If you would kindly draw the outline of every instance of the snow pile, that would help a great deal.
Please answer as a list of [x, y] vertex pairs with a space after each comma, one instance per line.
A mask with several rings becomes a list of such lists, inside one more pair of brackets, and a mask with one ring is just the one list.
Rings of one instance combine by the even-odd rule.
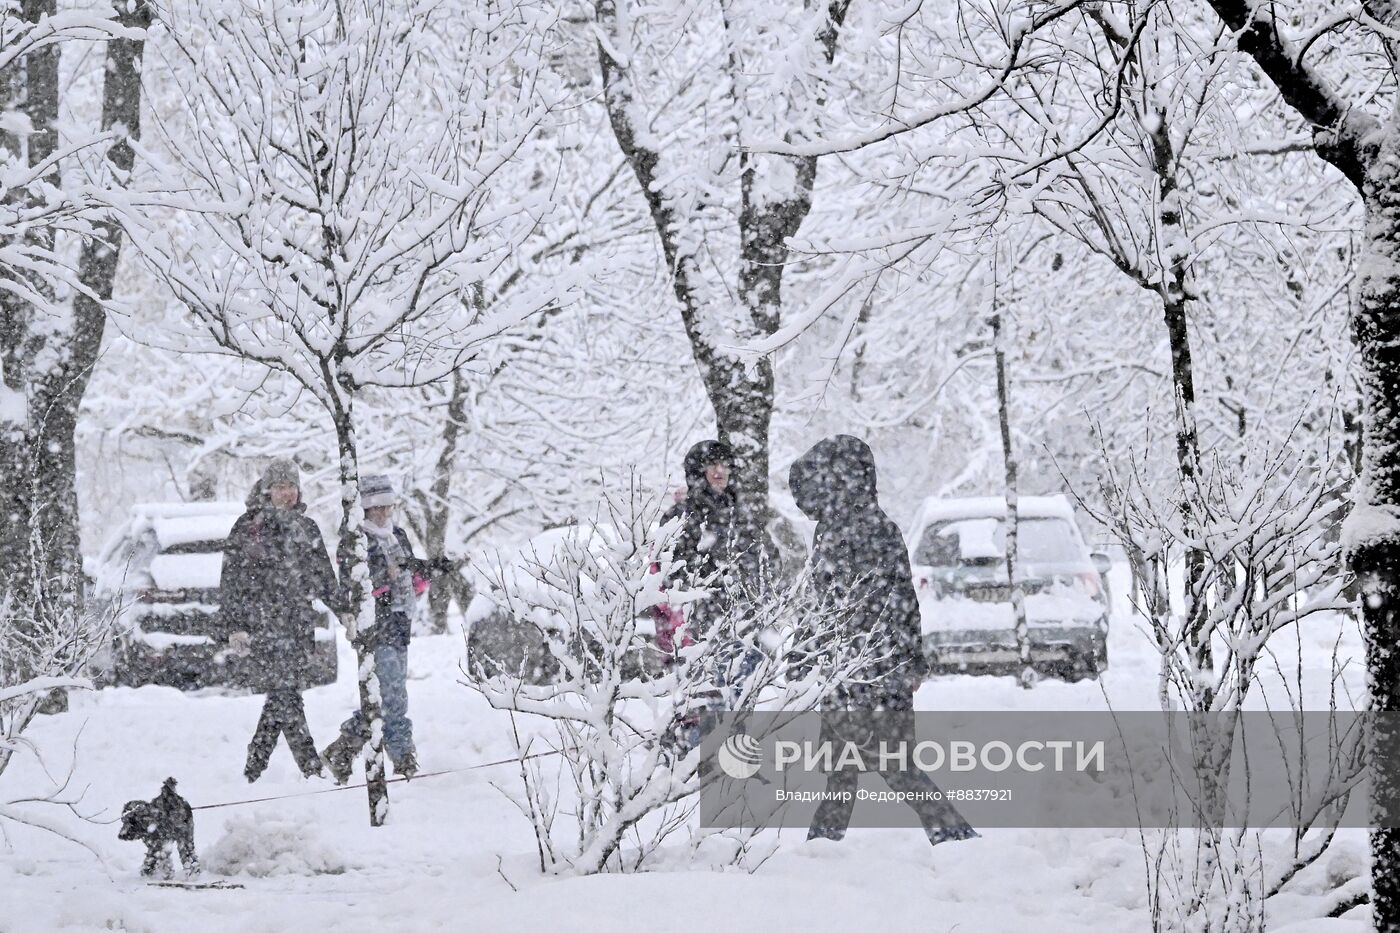
[[152, 559], [149, 571], [157, 587], [164, 590], [185, 589], [217, 589], [220, 585], [223, 557], [222, 553], [221, 552], [160, 554]]
[[316, 826], [309, 821], [265, 815], [252, 817], [236, 817], [226, 822], [224, 835], [207, 850], [202, 859], [203, 866], [217, 874], [262, 877], [277, 875], [338, 875], [352, 868], [333, 847], [323, 840]]

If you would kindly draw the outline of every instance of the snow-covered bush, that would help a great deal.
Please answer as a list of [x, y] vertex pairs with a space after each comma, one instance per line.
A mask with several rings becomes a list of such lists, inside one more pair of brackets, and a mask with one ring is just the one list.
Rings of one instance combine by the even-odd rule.
[[[733, 607], [714, 616], [663, 664], [639, 672], [636, 653], [649, 650], [652, 610], [660, 604], [685, 605], [707, 597], [707, 592], [662, 588], [674, 568], [667, 551], [677, 523], [658, 526], [658, 508], [633, 489], [626, 499], [609, 499], [606, 523], [618, 533], [564, 536], [546, 559], [504, 583], [501, 599], [514, 617], [536, 623], [558, 668], [552, 682], [532, 683], [518, 675], [479, 667], [467, 670], [467, 683], [497, 709], [507, 710], [520, 760], [521, 791], [506, 791], [533, 827], [543, 871], [584, 874], [645, 869], [671, 836], [688, 830], [699, 790], [711, 776], [702, 772], [695, 738], [707, 711], [754, 709], [756, 705], [798, 711], [815, 709], [836, 684], [856, 677], [873, 656], [842, 628], [842, 612], [811, 608], [801, 581], [735, 599]], [[739, 858], [746, 850], [742, 840], [732, 850]]]
[[[1253, 446], [1238, 463], [1210, 457], [1168, 497], [1144, 480], [1136, 462], [1119, 469], [1107, 456], [1103, 487], [1106, 509], [1097, 516], [1123, 545], [1133, 575], [1133, 601], [1160, 656], [1158, 696], [1163, 713], [1181, 710], [1190, 714], [1193, 769], [1180, 784], [1194, 811], [1182, 823], [1204, 828], [1144, 834], [1154, 929], [1253, 930], [1261, 925], [1267, 900], [1326, 852], [1363, 761], [1362, 732], [1338, 735], [1327, 749], [1327, 778], [1321, 785], [1300, 789], [1294, 808], [1291, 852], [1276, 858], [1246, 814], [1231, 809], [1225, 790], [1239, 761], [1238, 718], [1253, 690], [1275, 714], [1275, 732], [1282, 748], [1300, 747], [1305, 741], [1302, 717], [1285, 715], [1314, 707], [1301, 668], [1284, 670], [1269, 640], [1314, 618], [1356, 612], [1337, 528], [1349, 475], [1343, 458], [1331, 452], [1296, 451], [1287, 443], [1275, 448]], [[1356, 699], [1339, 694], [1342, 665], [1334, 647], [1328, 708], [1352, 709]], [[1283, 692], [1259, 689], [1259, 674], [1271, 664], [1280, 676]]]
[[[1239, 465], [1208, 458], [1192, 483], [1179, 482], [1169, 496], [1144, 481], [1135, 461], [1120, 469], [1106, 456], [1102, 487], [1107, 506], [1096, 515], [1124, 547], [1133, 577], [1134, 608], [1148, 623], [1161, 659], [1158, 699], [1164, 710], [1180, 706], [1192, 712], [1240, 710], [1255, 680], [1255, 671], [1270, 637], [1315, 615], [1355, 610], [1336, 527], [1345, 506], [1346, 473], [1340, 455], [1300, 456], [1286, 443], [1277, 448], [1253, 448]], [[1174, 586], [1174, 573], [1194, 558], [1201, 570], [1185, 574], [1184, 591]]]
[[[92, 687], [86, 675], [95, 657], [108, 643], [114, 622], [111, 609], [76, 608], [70, 601], [61, 610], [34, 614], [12, 591], [0, 591], [0, 783], [16, 752], [24, 751], [39, 757], [40, 749], [22, 735], [50, 699], [68, 689]], [[23, 801], [8, 800], [0, 785], [0, 826], [8, 819], [42, 828], [77, 842], [63, 825], [50, 819], [43, 810], [55, 806], [68, 809], [74, 816], [85, 818], [77, 808], [81, 795], [68, 787], [72, 762], [63, 777], [53, 779], [49, 792], [38, 796], [26, 794]]]

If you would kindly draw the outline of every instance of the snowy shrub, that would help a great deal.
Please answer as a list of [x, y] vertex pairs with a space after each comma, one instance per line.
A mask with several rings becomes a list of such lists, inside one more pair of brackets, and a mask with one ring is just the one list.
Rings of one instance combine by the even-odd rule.
[[[1189, 711], [1239, 710], [1255, 681], [1255, 670], [1271, 637], [1318, 614], [1354, 611], [1335, 525], [1343, 510], [1346, 479], [1340, 458], [1329, 454], [1305, 459], [1285, 444], [1279, 450], [1251, 449], [1239, 466], [1215, 459], [1202, 462], [1201, 474], [1166, 496], [1154, 490], [1133, 461], [1121, 469], [1107, 462], [1102, 482], [1108, 507], [1097, 515], [1123, 546], [1132, 571], [1135, 609], [1147, 622], [1161, 658], [1159, 699], [1164, 710], [1180, 704]], [[1173, 574], [1183, 569], [1183, 589], [1173, 586]]]
[[260, 815], [252, 817], [236, 817], [226, 821], [224, 834], [202, 855], [202, 864], [215, 874], [260, 877], [279, 875], [312, 875], [341, 874], [352, 867], [333, 846], [322, 839], [317, 825], [308, 819], [295, 819], [279, 816]]
[[[1342, 548], [1335, 531], [1347, 477], [1342, 458], [1328, 452], [1308, 456], [1285, 444], [1276, 449], [1252, 447], [1238, 463], [1212, 458], [1202, 461], [1198, 474], [1178, 480], [1174, 494], [1166, 497], [1152, 487], [1135, 461], [1120, 469], [1108, 462], [1103, 482], [1107, 509], [1097, 516], [1124, 546], [1133, 576], [1133, 603], [1160, 655], [1158, 697], [1164, 714], [1179, 708], [1190, 714], [1194, 768], [1178, 784], [1187, 802], [1208, 828], [1143, 834], [1154, 929], [1255, 930], [1263, 923], [1265, 903], [1327, 850], [1364, 759], [1360, 730], [1336, 738], [1328, 749], [1328, 779], [1320, 786], [1301, 788], [1294, 803], [1292, 845], [1285, 857], [1266, 857], [1260, 831], [1249, 828], [1249, 814], [1228, 811], [1225, 789], [1240, 758], [1235, 716], [1259, 682], [1260, 666], [1272, 664], [1283, 681], [1283, 696], [1263, 696], [1267, 708], [1305, 710], [1303, 671], [1282, 668], [1269, 640], [1317, 616], [1354, 613]], [[1280, 746], [1303, 745], [1302, 718], [1276, 717]], [[1350, 697], [1338, 696], [1342, 665], [1334, 646], [1330, 704], [1333, 709], [1350, 707]]]
[[[689, 828], [697, 793], [710, 776], [700, 772], [700, 751], [692, 745], [705, 711], [754, 709], [758, 704], [797, 711], [814, 709], [836, 684], [857, 677], [872, 655], [841, 628], [840, 612], [807, 606], [801, 581], [735, 600], [733, 609], [714, 613], [664, 667], [639, 670], [635, 658], [647, 645], [651, 611], [660, 604], [693, 604], [706, 593], [661, 589], [674, 568], [667, 553], [675, 523], [658, 528], [654, 504], [644, 502], [634, 488], [626, 501], [609, 500], [608, 522], [618, 533], [570, 536], [528, 571], [504, 582], [501, 598], [511, 616], [536, 623], [558, 668], [550, 683], [532, 683], [519, 675], [479, 667], [467, 670], [467, 683], [497, 709], [507, 710], [520, 759], [521, 791], [506, 791], [530, 824], [537, 841], [542, 871], [584, 873], [640, 870], [652, 864], [670, 837]], [[734, 860], [748, 851], [746, 838], [727, 848]]]
[[46, 811], [58, 807], [81, 819], [86, 818], [77, 808], [82, 793], [68, 786], [76, 761], [70, 760], [66, 773], [43, 768], [52, 783], [49, 791], [41, 795], [25, 794], [23, 802], [8, 800], [3, 790], [3, 776], [16, 752], [27, 752], [40, 758], [40, 749], [22, 735], [53, 694], [72, 688], [91, 688], [91, 683], [85, 676], [97, 655], [108, 642], [114, 622], [112, 606], [104, 610], [77, 607], [72, 601], [62, 601], [46, 612], [32, 612], [7, 590], [0, 592], [0, 835], [7, 819], [47, 830], [82, 845], [61, 822], [54, 821]]

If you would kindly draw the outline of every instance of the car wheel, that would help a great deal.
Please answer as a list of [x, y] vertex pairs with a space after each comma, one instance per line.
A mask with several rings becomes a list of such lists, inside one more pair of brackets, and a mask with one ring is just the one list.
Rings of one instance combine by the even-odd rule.
[[1064, 679], [1069, 683], [1076, 683], [1088, 679], [1098, 679], [1100, 668], [1095, 655], [1078, 653], [1074, 657], [1070, 663]]
[[469, 633], [466, 649], [469, 669], [488, 677], [503, 675], [521, 678], [526, 683], [538, 685], [551, 682], [558, 675], [558, 663], [549, 650], [547, 641], [536, 627], [528, 623], [521, 623], [503, 612], [484, 619], [473, 625]]

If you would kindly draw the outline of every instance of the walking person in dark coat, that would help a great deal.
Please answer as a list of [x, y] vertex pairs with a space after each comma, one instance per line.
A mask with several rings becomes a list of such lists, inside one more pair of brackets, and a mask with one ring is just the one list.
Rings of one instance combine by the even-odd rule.
[[[869, 718], [890, 739], [914, 735], [913, 696], [926, 672], [917, 599], [907, 549], [899, 529], [879, 506], [876, 488], [876, 468], [870, 447], [856, 437], [840, 435], [819, 442], [792, 464], [788, 480], [797, 507], [817, 524], [810, 563], [812, 584], [819, 603], [841, 613], [843, 627], [867, 649], [872, 659], [856, 682], [840, 684], [825, 709], [879, 713]], [[818, 809], [808, 837], [843, 838], [853, 809], [858, 772], [846, 770], [830, 774], [828, 791], [851, 791], [849, 801], [827, 798]], [[975, 831], [949, 803], [938, 801], [915, 806], [931, 843], [976, 836]], [[883, 775], [893, 790], [918, 792], [938, 789], [924, 771], [892, 771]], [[821, 741], [841, 742], [846, 740], [825, 727]], [[872, 730], [860, 729], [855, 741], [870, 741]]]
[[301, 691], [314, 683], [314, 632], [321, 612], [312, 605], [317, 598], [333, 609], [338, 598], [336, 577], [318, 527], [306, 514], [301, 497], [299, 469], [293, 461], [279, 458], [268, 467], [247, 498], [247, 510], [234, 524], [224, 545], [220, 592], [221, 611], [232, 649], [248, 655], [252, 687], [266, 695], [263, 710], [249, 748], [244, 774], [250, 782], [256, 781], [265, 770], [280, 735], [284, 735], [300, 770], [308, 777], [320, 775], [324, 770], [306, 721]]
[[[396, 773], [410, 779], [418, 769], [411, 722], [408, 716], [407, 677], [407, 657], [417, 597], [433, 574], [445, 568], [441, 561], [424, 561], [414, 556], [407, 534], [392, 519], [399, 499], [388, 476], [364, 476], [360, 485], [365, 520], [360, 529], [365, 535], [376, 623], [367, 637], [371, 639], [382, 704], [385, 747]], [[346, 783], [351, 775], [354, 759], [370, 738], [369, 726], [358, 709], [342, 724], [340, 736], [325, 749], [324, 758], [337, 785]]]

